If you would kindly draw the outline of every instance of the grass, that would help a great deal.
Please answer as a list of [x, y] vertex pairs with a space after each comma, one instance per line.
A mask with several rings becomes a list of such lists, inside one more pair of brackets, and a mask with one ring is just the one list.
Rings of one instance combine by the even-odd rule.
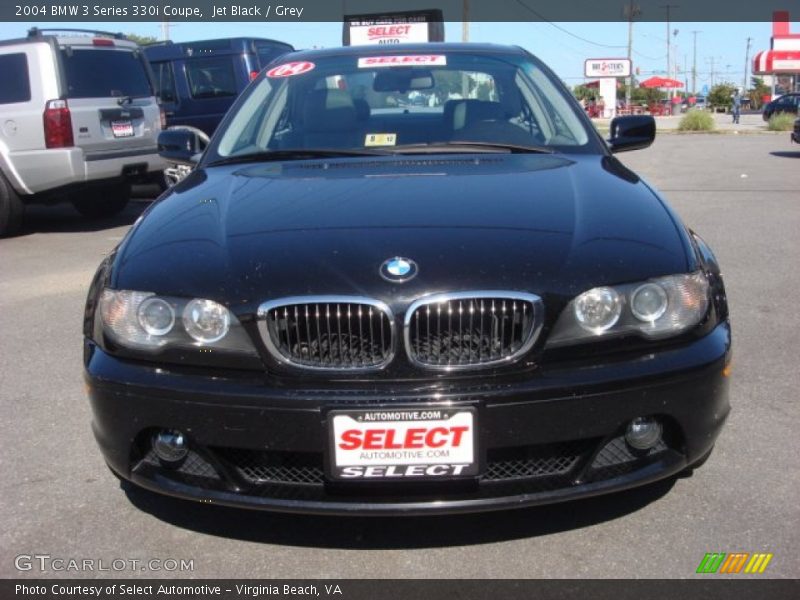
[[787, 113], [783, 113], [779, 114], [775, 114], [770, 117], [767, 127], [769, 131], [791, 131], [793, 128], [793, 124], [797, 117]]
[[678, 127], [678, 131], [712, 131], [716, 128], [713, 116], [709, 112], [702, 110], [692, 109], [685, 114], [680, 121]]

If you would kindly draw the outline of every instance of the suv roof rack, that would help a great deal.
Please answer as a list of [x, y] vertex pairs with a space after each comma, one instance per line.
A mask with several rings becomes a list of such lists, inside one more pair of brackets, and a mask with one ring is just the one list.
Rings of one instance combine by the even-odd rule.
[[115, 39], [126, 40], [128, 39], [123, 33], [119, 32], [115, 33], [106, 31], [86, 29], [66, 28], [43, 28], [33, 27], [28, 30], [28, 37], [40, 37], [46, 32], [73, 32], [100, 35], [111, 37]]

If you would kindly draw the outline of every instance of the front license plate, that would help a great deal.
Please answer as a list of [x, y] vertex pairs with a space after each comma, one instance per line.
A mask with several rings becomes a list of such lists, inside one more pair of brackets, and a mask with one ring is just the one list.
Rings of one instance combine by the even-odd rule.
[[334, 411], [329, 414], [330, 450], [330, 478], [345, 481], [399, 481], [411, 479], [435, 480], [474, 476], [478, 474], [476, 409], [472, 408], [416, 409], [356, 410]]
[[122, 121], [112, 121], [111, 126], [112, 132], [114, 137], [129, 137], [134, 136], [134, 131], [133, 126], [131, 121], [124, 120]]

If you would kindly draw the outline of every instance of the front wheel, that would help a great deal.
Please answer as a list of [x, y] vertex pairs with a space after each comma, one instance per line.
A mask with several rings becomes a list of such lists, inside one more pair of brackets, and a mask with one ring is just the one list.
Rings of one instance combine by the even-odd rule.
[[79, 199], [74, 200], [73, 204], [77, 211], [83, 216], [91, 219], [106, 218], [114, 216], [122, 212], [130, 200], [131, 196], [131, 184], [125, 183], [87, 192]]
[[7, 237], [15, 234], [21, 227], [23, 219], [24, 209], [24, 205], [16, 192], [13, 188], [6, 180], [4, 176], [0, 173], [0, 237]]

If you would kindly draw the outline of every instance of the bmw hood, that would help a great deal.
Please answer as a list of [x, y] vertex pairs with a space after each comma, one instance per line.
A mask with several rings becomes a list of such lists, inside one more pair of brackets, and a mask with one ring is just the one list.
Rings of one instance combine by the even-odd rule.
[[[157, 201], [133, 228], [117, 252], [111, 283], [116, 288], [216, 299], [242, 311], [254, 310], [264, 300], [311, 294], [362, 295], [394, 303], [437, 292], [475, 290], [512, 290], [571, 297], [593, 286], [635, 281], [692, 269], [686, 232], [657, 195], [613, 157], [594, 156], [478, 154], [472, 155], [377, 157], [293, 161], [201, 168]], [[395, 256], [415, 262], [414, 276], [399, 283], [381, 275], [381, 265]]]

